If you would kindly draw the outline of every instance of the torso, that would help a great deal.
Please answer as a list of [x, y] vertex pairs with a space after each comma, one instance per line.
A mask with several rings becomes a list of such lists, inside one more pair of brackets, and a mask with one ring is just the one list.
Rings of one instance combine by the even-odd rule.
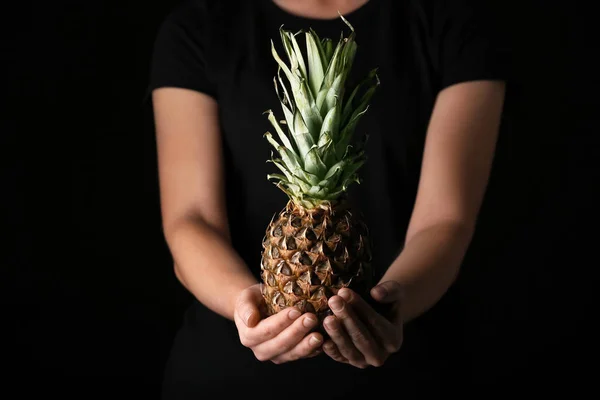
[[[352, 199], [364, 214], [371, 231], [377, 270], [383, 271], [400, 251], [414, 198], [426, 126], [435, 96], [427, 72], [418, 64], [425, 60], [411, 38], [411, 28], [404, 2], [389, 0], [372, 0], [345, 16], [357, 31], [358, 50], [349, 84], [353, 84], [377, 66], [381, 84], [357, 130], [359, 136], [365, 133], [369, 135], [367, 164], [362, 168], [362, 183], [351, 188]], [[216, 81], [227, 160], [231, 228], [234, 244], [253, 270], [258, 271], [261, 239], [271, 217], [285, 205], [286, 197], [265, 178], [274, 166], [265, 162], [270, 156], [271, 149], [263, 135], [270, 127], [264, 111], [272, 108], [279, 118], [283, 118], [272, 82], [278, 68], [270, 53], [270, 39], [279, 47], [279, 28], [283, 23], [287, 29], [298, 30], [312, 27], [321, 35], [336, 39], [347, 26], [339, 19], [313, 19], [291, 15], [269, 0], [239, 2], [237, 7], [227, 7], [228, 11], [237, 11], [222, 16], [218, 23], [214, 20], [216, 30], [207, 53], [207, 59]]]

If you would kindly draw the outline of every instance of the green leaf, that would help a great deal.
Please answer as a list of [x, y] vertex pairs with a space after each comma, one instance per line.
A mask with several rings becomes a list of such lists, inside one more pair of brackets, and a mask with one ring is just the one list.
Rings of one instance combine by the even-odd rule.
[[335, 79], [339, 74], [341, 72], [340, 67], [341, 54], [344, 46], [343, 40], [340, 40], [337, 45], [330, 61], [326, 70], [324, 78], [321, 86], [321, 90], [325, 88], [329, 89], [332, 86]]
[[311, 185], [301, 178], [290, 173], [285, 165], [281, 159], [273, 159], [269, 161], [277, 166], [283, 173], [286, 176], [287, 180], [297, 185], [305, 192], [310, 189]]
[[316, 198], [322, 198], [328, 195], [328, 189], [317, 185], [312, 187], [311, 188], [308, 193], [311, 197]]
[[287, 56], [290, 63], [290, 68], [293, 73], [302, 78], [303, 77], [299, 69], [299, 61], [294, 51], [290, 38], [291, 34], [283, 29], [283, 27], [280, 27], [280, 33], [281, 41]]
[[288, 79], [292, 88], [293, 93], [297, 91], [300, 85], [300, 78], [291, 72], [289, 68], [283, 61], [280, 57], [278, 53], [272, 40], [271, 41], [271, 48], [272, 54], [275, 60]]
[[[346, 77], [345, 74], [339, 74], [335, 79], [332, 85], [327, 92], [324, 101], [323, 106], [325, 110], [329, 110], [336, 106], [339, 103], [341, 107], [341, 100], [343, 96], [344, 86], [343, 88], [344, 82]], [[341, 109], [340, 111], [340, 117], [341, 115]]]
[[301, 115], [298, 110], [294, 116], [293, 127], [294, 127], [293, 132], [294, 132], [293, 136], [298, 147], [301, 159], [304, 159], [305, 156], [315, 143]]
[[268, 174], [267, 177], [268, 180], [275, 180], [277, 185], [280, 189], [283, 188], [289, 190], [294, 197], [300, 197], [303, 192], [301, 188], [297, 185], [287, 180], [285, 176], [280, 174]]
[[266, 132], [264, 135], [266, 138], [278, 152], [281, 156], [284, 164], [289, 172], [313, 184], [310, 180], [317, 182], [320, 180], [316, 177], [312, 178], [308, 177], [302, 167], [296, 154], [291, 151], [285, 147], [280, 145], [275, 140], [270, 132]]
[[325, 165], [329, 166], [335, 163], [337, 160], [334, 143], [329, 132], [325, 132], [320, 136], [318, 145], [319, 147], [319, 154]]
[[322, 142], [321, 137], [327, 132], [330, 140], [336, 137], [340, 127], [340, 107], [336, 106], [330, 109], [325, 118], [323, 122], [319, 136], [319, 141], [318, 143], [320, 147], [325, 142]]
[[318, 39], [315, 40], [312, 32], [306, 32], [307, 55], [308, 59], [309, 76], [309, 84], [314, 97], [316, 98], [324, 78], [324, 68], [325, 70], [324, 61], [325, 55]]
[[352, 37], [355, 33], [355, 29], [354, 28], [348, 20], [338, 11], [338, 13], [343, 22], [348, 26], [352, 33], [351, 34]]
[[279, 189], [283, 191], [289, 198], [294, 199], [301, 199], [302, 197], [302, 193], [300, 192], [295, 192], [289, 188], [284, 184], [282, 182], [278, 182], [276, 185]]
[[319, 185], [327, 187], [332, 189], [336, 187], [338, 183], [339, 179], [343, 172], [344, 168], [346, 165], [346, 161], [341, 161], [333, 166], [327, 173], [323, 179], [319, 184]]
[[327, 65], [329, 65], [334, 52], [333, 43], [331, 39], [329, 38], [325, 38], [322, 42], [322, 46], [324, 51], [326, 63], [325, 70], [327, 67]]
[[292, 137], [294, 136], [294, 120], [293, 122], [294, 117], [292, 111], [286, 106], [282, 104], [281, 105], [281, 106], [285, 116], [285, 121], [289, 131]]
[[[296, 106], [300, 111], [311, 134], [316, 134], [320, 129], [322, 122], [322, 117], [316, 106], [314, 98], [311, 91], [308, 87], [306, 80], [302, 78], [302, 77], [292, 73], [286, 64], [282, 61], [277, 52], [272, 41], [271, 40], [272, 53], [274, 58], [284, 72], [290, 83]], [[286, 35], [282, 35], [282, 40], [284, 40], [284, 47], [291, 48], [292, 46], [289, 41], [285, 41]], [[294, 58], [292, 55], [292, 61]]]
[[[327, 168], [321, 159], [318, 153], [318, 146], [315, 145], [308, 151], [304, 159], [305, 163], [305, 167], [306, 171], [318, 177], [323, 176], [326, 172]], [[317, 180], [320, 181], [321, 179]]]
[[353, 180], [359, 182], [356, 173], [365, 162], [365, 158], [362, 158], [349, 165], [343, 172], [342, 177], [341, 175], [342, 189], [345, 190]]
[[339, 138], [337, 141], [338, 143], [336, 147], [336, 154], [340, 155], [344, 151], [346, 147], [350, 142], [357, 124], [360, 119], [368, 110], [369, 106], [369, 102], [375, 91], [378, 85], [379, 84], [375, 84], [365, 93], [361, 99], [361, 103], [352, 113], [346, 124], [342, 124], [342, 130]]
[[296, 57], [297, 59], [298, 65], [304, 79], [308, 78], [307, 77], [307, 71], [306, 66], [302, 52], [298, 44], [294, 34], [290, 33], [289, 32], [289, 37]]
[[351, 39], [349, 39], [344, 48], [344, 51], [342, 57], [342, 68], [344, 74], [348, 74], [352, 67], [355, 57], [357, 49], [357, 43]]
[[330, 132], [328, 131], [324, 131], [326, 132], [321, 133], [317, 144], [320, 149], [323, 148], [324, 150], [325, 146], [326, 146], [332, 143], [333, 143]]
[[[264, 136], [266, 137], [269, 142], [273, 145], [281, 156], [282, 164], [285, 168], [290, 173], [301, 180], [311, 185], [316, 185], [321, 179], [317, 176], [313, 174], [308, 171], [303, 169], [297, 158], [287, 149], [284, 147], [279, 145], [273, 138], [271, 133], [267, 132]], [[275, 163], [275, 160], [272, 161]]]
[[[342, 126], [346, 125], [353, 112], [360, 107], [355, 107], [354, 101], [357, 94], [361, 91], [367, 86], [370, 85], [371, 89], [380, 85], [380, 82], [377, 76], [377, 69], [372, 69], [368, 74], [366, 78], [358, 84], [356, 86], [346, 101], [342, 114], [341, 123], [342, 121]], [[359, 99], [357, 103], [364, 103], [364, 96], [360, 99]], [[376, 79], [376, 83], [371, 83], [374, 78]]]
[[286, 86], [283, 81], [281, 77], [281, 67], [278, 67], [277, 77], [281, 86], [282, 86], [283, 93], [284, 95], [283, 96], [286, 102], [286, 105], [288, 105], [292, 113], [295, 112], [295, 104], [293, 103]]
[[351, 121], [342, 129], [339, 140], [337, 141], [336, 148], [336, 154], [341, 157], [346, 151], [347, 147], [351, 140], [353, 136], [356, 125], [361, 116], [365, 114], [368, 110], [368, 105], [363, 111], [355, 115]]
[[285, 118], [288, 128], [293, 136], [293, 111], [289, 107], [293, 108], [293, 104], [287, 97], [287, 90], [283, 86], [284, 92], [282, 95], [279, 90], [279, 86], [277, 82], [277, 78], [275, 76], [274, 80], [274, 84], [276, 93], [280, 101], [281, 107], [284, 113]]
[[294, 176], [288, 171], [284, 164], [283, 164], [281, 159], [271, 159], [266, 162], [275, 164], [286, 177], [289, 181], [293, 181], [294, 180]]
[[319, 56], [322, 62], [322, 68], [324, 72], [327, 69], [328, 61], [324, 46], [324, 40], [322, 40], [314, 29], [310, 28], [309, 31], [314, 39], [317, 48], [319, 52]]
[[282, 144], [288, 149], [296, 156], [298, 156], [295, 152], [295, 150], [288, 138], [280, 126], [273, 113], [272, 110], [268, 110], [268, 119], [271, 123], [275, 129], [277, 133]]
[[346, 160], [342, 160], [331, 167], [326, 174], [323, 179], [326, 180], [331, 178], [337, 173], [345, 168], [348, 162]]

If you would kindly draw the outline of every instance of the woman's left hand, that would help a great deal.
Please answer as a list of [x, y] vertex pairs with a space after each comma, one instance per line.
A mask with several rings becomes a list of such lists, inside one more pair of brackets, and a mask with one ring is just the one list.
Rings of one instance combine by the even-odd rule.
[[391, 306], [390, 316], [387, 318], [380, 314], [355, 292], [346, 288], [340, 290], [336, 296], [332, 296], [329, 300], [329, 305], [334, 314], [324, 319], [324, 326], [330, 337], [323, 345], [324, 352], [334, 360], [361, 368], [372, 366], [378, 367], [383, 365], [389, 356], [399, 350], [402, 344], [403, 334], [403, 325], [400, 311], [401, 293], [401, 286], [396, 281], [387, 281], [378, 285], [371, 290], [371, 295], [376, 302]]

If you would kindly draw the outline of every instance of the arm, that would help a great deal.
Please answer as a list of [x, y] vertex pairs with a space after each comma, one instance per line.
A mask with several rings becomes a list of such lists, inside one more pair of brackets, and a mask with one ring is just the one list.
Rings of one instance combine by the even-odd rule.
[[175, 263], [175, 272], [182, 285], [207, 307], [225, 317], [233, 320], [235, 302], [240, 292], [257, 282], [230, 244], [224, 192], [224, 176], [222, 162], [221, 140], [218, 122], [216, 102], [208, 96], [190, 90], [174, 88], [159, 88], [152, 93], [156, 127], [161, 206], [164, 234]]
[[453, 85], [440, 92], [434, 108], [428, 129], [418, 193], [406, 237], [405, 247], [383, 277], [382, 282], [391, 280], [397, 282], [403, 290], [402, 311], [404, 322], [419, 316], [431, 307], [444, 295], [455, 279], [474, 232], [475, 224], [486, 188], [495, 150], [505, 92], [504, 82], [488, 81], [475, 81]]
[[257, 282], [243, 261], [231, 246], [226, 213], [220, 131], [218, 126], [217, 103], [208, 96], [191, 90], [174, 88], [161, 88], [152, 92], [155, 111], [162, 216], [164, 233], [175, 262], [175, 273], [180, 282], [202, 303], [212, 310], [235, 322], [239, 332], [241, 344], [251, 349], [257, 358], [262, 361], [270, 360], [278, 364], [317, 355], [323, 338], [319, 333], [308, 334], [316, 325], [317, 319], [309, 313], [303, 315], [293, 307], [261, 320], [259, 306], [263, 300]]
[[472, 81], [453, 85], [440, 92], [428, 128], [418, 192], [403, 250], [371, 293], [377, 302], [392, 304], [389, 319], [375, 312], [364, 300], [350, 290], [343, 289], [328, 301], [335, 316], [325, 318], [325, 327], [331, 338], [322, 348], [334, 360], [360, 367], [383, 365], [388, 356], [401, 348], [403, 324], [419, 316], [433, 306], [444, 294], [454, 281], [471, 240], [493, 160], [504, 96], [504, 83], [492, 81]]

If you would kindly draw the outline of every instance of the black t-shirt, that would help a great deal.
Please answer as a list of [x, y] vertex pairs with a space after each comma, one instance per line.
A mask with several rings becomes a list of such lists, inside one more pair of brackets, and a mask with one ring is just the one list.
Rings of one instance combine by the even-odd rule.
[[[358, 49], [349, 81], [351, 85], [377, 66], [381, 85], [357, 128], [357, 137], [366, 132], [369, 136], [367, 147], [368, 160], [361, 170], [362, 183], [352, 186], [351, 197], [364, 215], [371, 232], [375, 267], [381, 274], [400, 252], [415, 197], [426, 131], [437, 93], [450, 85], [472, 80], [489, 79], [508, 79], [508, 55], [492, 18], [477, 7], [478, 1], [452, 0], [433, 1], [371, 0], [363, 6], [345, 16], [355, 28]], [[278, 67], [270, 52], [271, 38], [280, 50], [279, 26], [293, 31], [312, 28], [322, 37], [337, 38], [348, 29], [341, 19], [321, 20], [299, 17], [287, 13], [270, 0], [195, 0], [179, 6], [165, 20], [158, 33], [151, 70], [150, 89], [169, 86], [191, 89], [214, 97], [218, 103], [226, 163], [227, 202], [233, 245], [258, 277], [261, 239], [272, 216], [283, 208], [287, 199], [283, 193], [266, 179], [267, 174], [275, 172], [272, 164], [265, 162], [270, 158], [271, 148], [262, 135], [271, 128], [264, 111], [272, 109], [283, 119], [273, 82]]]

